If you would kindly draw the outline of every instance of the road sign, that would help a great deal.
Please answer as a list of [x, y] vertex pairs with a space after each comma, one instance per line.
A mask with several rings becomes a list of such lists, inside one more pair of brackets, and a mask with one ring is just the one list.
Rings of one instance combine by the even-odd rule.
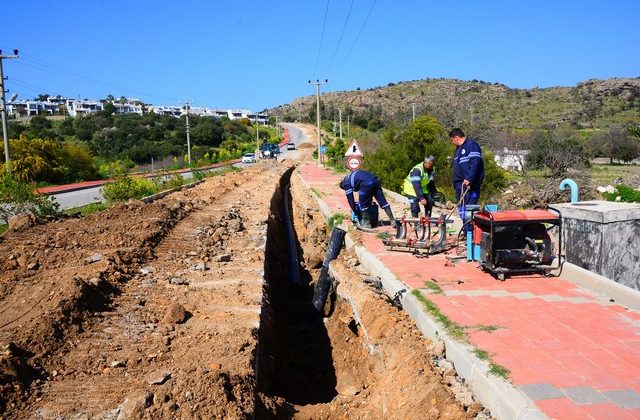
[[354, 139], [349, 147], [346, 149], [345, 156], [357, 156], [361, 157], [364, 155], [362, 151], [362, 150], [358, 144], [355, 139]]
[[349, 170], [354, 171], [360, 169], [362, 163], [360, 157], [356, 156], [351, 156], [346, 159], [346, 165]]
[[321, 145], [323, 146], [320, 146], [320, 153], [322, 154], [326, 154], [327, 148], [325, 145]]

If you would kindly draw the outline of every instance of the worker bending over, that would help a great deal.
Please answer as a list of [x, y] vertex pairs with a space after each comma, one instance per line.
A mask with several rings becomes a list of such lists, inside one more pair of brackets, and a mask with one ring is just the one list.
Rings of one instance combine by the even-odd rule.
[[415, 218], [419, 216], [421, 203], [424, 207], [426, 217], [430, 217], [435, 200], [434, 195], [437, 191], [434, 179], [435, 177], [435, 171], [434, 167], [435, 161], [435, 156], [426, 156], [422, 162], [413, 167], [403, 183], [403, 195], [407, 196], [410, 205], [411, 215]]
[[[371, 222], [368, 210], [372, 203], [372, 198], [375, 198], [380, 207], [384, 210], [390, 220], [392, 226], [397, 225], [389, 203], [387, 201], [382, 190], [381, 183], [377, 177], [371, 173], [363, 170], [356, 170], [345, 177], [339, 184], [340, 188], [344, 190], [350, 207], [357, 217], [361, 227], [366, 228], [371, 228]], [[353, 192], [358, 192], [359, 200], [355, 203]]]

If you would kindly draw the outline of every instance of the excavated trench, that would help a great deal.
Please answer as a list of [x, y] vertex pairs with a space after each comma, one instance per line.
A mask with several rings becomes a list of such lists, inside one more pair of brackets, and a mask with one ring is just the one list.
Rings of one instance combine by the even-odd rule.
[[[303, 265], [292, 266], [293, 261], [297, 261], [298, 256], [304, 256], [304, 251], [297, 237], [295, 230], [288, 232], [290, 228], [291, 201], [288, 182], [291, 175], [291, 170], [283, 178], [279, 190], [274, 195], [271, 203], [272, 215], [268, 228], [265, 263], [265, 275], [266, 281], [265, 300], [268, 304], [263, 310], [258, 367], [258, 388], [269, 396], [280, 397], [287, 401], [287, 406], [313, 404], [330, 402], [336, 395], [336, 376], [331, 353], [331, 340], [322, 319], [317, 313], [311, 303], [314, 280], [313, 265], [310, 270]], [[292, 250], [290, 234], [294, 241]], [[323, 238], [316, 238], [320, 245]]]
[[278, 191], [272, 196], [264, 270], [266, 278], [256, 366], [258, 396], [256, 410], [256, 418], [342, 418], [354, 415], [361, 418], [473, 418], [478, 410], [468, 410], [455, 399], [431, 364], [432, 357], [423, 338], [404, 313], [393, 307], [384, 295], [361, 280], [365, 275], [353, 253], [343, 250], [332, 266], [344, 283], [345, 297], [333, 290], [321, 315], [312, 304], [314, 287], [318, 280], [328, 242], [328, 233], [325, 219], [318, 210], [316, 200], [304, 201], [305, 192], [292, 169], [283, 176]]

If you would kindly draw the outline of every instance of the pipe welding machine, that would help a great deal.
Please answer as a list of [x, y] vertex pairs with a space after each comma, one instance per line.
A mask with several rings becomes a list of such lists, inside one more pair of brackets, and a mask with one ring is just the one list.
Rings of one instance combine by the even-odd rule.
[[[509, 211], [478, 211], [473, 214], [472, 235], [473, 259], [478, 261], [482, 270], [490, 272], [503, 282], [507, 275], [522, 273], [541, 273], [546, 276], [552, 271], [562, 268], [561, 254], [562, 250], [562, 237], [561, 232], [562, 222], [560, 212], [550, 207], [546, 209], [540, 209]], [[553, 251], [555, 247], [549, 232], [557, 228], [553, 235], [557, 237], [557, 253]]]

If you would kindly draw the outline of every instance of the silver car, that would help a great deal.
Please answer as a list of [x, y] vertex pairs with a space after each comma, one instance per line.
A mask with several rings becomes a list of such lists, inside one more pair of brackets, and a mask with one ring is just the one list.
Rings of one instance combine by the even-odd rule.
[[254, 153], [245, 153], [242, 157], [241, 162], [247, 164], [256, 162]]

